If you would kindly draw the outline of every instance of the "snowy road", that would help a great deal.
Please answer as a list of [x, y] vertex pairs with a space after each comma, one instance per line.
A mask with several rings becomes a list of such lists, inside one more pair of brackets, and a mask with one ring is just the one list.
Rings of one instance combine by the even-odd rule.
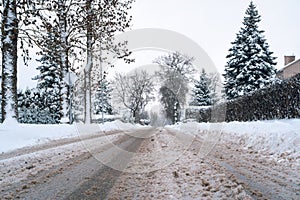
[[104, 137], [102, 135], [87, 137], [82, 141], [77, 139], [61, 140], [45, 145], [1, 155], [0, 160], [1, 173], [0, 184], [1, 192], [0, 199], [132, 199], [300, 199], [300, 184], [299, 165], [298, 161], [284, 162], [278, 162], [272, 159], [272, 155], [264, 155], [253, 150], [244, 148], [233, 143], [219, 141], [210, 154], [203, 158], [199, 157], [199, 150], [203, 142], [200, 137], [196, 139], [190, 136], [172, 129], [150, 128], [142, 128], [137, 130], [112, 132]]
[[258, 199], [300, 199], [300, 170], [299, 165], [293, 165], [297, 163], [279, 163], [271, 158], [270, 156], [263, 155], [256, 151], [242, 148], [233, 144], [218, 144], [214, 150], [208, 158], [213, 163], [220, 166], [230, 174], [232, 175], [232, 180], [242, 184], [250, 195]]

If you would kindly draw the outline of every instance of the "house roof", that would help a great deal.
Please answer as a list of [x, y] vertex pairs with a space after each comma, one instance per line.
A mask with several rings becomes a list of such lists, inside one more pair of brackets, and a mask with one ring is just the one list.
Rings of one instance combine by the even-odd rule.
[[300, 61], [300, 58], [284, 66], [282, 69], [278, 70], [278, 72], [281, 72], [292, 65]]

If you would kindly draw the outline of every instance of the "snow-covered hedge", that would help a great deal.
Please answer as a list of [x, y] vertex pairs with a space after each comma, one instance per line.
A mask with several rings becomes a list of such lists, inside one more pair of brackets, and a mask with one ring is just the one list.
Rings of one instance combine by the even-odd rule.
[[[211, 108], [205, 109], [201, 109], [197, 118], [198, 121], [203, 122], [213, 121], [217, 118], [216, 122], [217, 121], [245, 121], [264, 120], [277, 119], [296, 118], [300, 118], [300, 74], [295, 77], [284, 81], [278, 82], [267, 88], [262, 89], [250, 94], [244, 96], [215, 106]], [[219, 113], [225, 117], [213, 117], [215, 118], [211, 120], [211, 115], [212, 111], [214, 114]]]

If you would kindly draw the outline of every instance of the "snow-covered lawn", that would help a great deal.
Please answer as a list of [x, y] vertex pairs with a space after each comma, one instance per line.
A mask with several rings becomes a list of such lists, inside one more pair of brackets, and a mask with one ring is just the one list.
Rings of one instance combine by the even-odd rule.
[[[25, 124], [9, 123], [4, 124], [0, 124], [0, 153], [2, 153], [10, 151], [24, 147], [32, 146], [46, 143], [53, 140], [57, 140], [61, 139], [78, 137], [81, 134], [83, 134], [81, 128], [87, 130], [89, 127], [81, 124], [73, 125], [64, 124], [54, 125], [43, 125]], [[88, 134], [95, 134], [98, 132], [106, 131], [123, 130], [131, 129], [138, 126], [130, 124], [124, 123], [118, 120], [112, 122], [108, 122], [103, 125], [96, 126], [95, 130], [95, 125], [90, 126], [94, 128], [92, 130], [88, 130]]]
[[5, 152], [11, 151], [22, 147], [31, 146], [48, 142], [51, 140], [66, 138], [74, 137], [78, 136], [75, 125], [43, 125], [15, 124], [14, 126], [10, 126], [1, 124], [0, 127], [0, 153]]
[[216, 123], [215, 124], [207, 123], [198, 123], [194, 122], [184, 123], [172, 126], [169, 128], [174, 128], [180, 130], [185, 133], [202, 136], [206, 133], [208, 134], [210, 133], [206, 131], [221, 131], [220, 140], [226, 142], [233, 142], [242, 146], [249, 149], [253, 149], [280, 158], [299, 160], [300, 158], [300, 119], [288, 119], [284, 120], [271, 120], [267, 121], [245, 122]]

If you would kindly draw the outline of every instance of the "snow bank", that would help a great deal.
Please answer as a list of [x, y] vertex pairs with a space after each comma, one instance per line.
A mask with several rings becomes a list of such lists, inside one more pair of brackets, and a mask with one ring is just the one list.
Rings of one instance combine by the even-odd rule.
[[171, 127], [182, 131], [188, 134], [199, 135], [203, 134], [206, 131], [210, 131], [221, 130], [222, 132], [221, 140], [229, 142], [234, 142], [244, 146], [244, 147], [253, 149], [270, 154], [277, 154], [277, 156], [285, 155], [290, 158], [300, 158], [300, 119], [291, 119], [289, 120], [272, 120], [268, 121], [246, 122], [241, 122], [219, 123], [214, 124], [206, 123], [199, 123], [193, 122], [184, 124], [179, 124]]
[[293, 157], [297, 157], [300, 156], [300, 120], [298, 119], [296, 120], [287, 120], [265, 121], [261, 121], [252, 123], [250, 122], [238, 123], [240, 122], [234, 122], [230, 124], [225, 124], [223, 128], [225, 134], [223, 134], [223, 139], [230, 141], [235, 140], [241, 144], [245, 144], [247, 148], [253, 148], [257, 150], [269, 152], [271, 154], [293, 154]]
[[33, 146], [33, 145], [45, 143], [51, 140], [65, 138], [74, 137], [78, 135], [76, 129], [74, 125], [43, 125], [21, 124], [14, 124], [13, 126], [10, 124], [0, 124], [0, 153], [9, 151], [27, 146]]
[[128, 123], [121, 122], [120, 120], [116, 120], [112, 122], [106, 122], [104, 125], [100, 124], [99, 126], [101, 131], [105, 131], [120, 130], [124, 130], [122, 131], [132, 129], [140, 127], [140, 125]]
[[139, 125], [135, 125], [126, 123], [117, 120], [112, 122], [107, 122], [103, 124], [97, 125], [98, 124], [86, 125], [81, 124], [73, 125], [64, 124], [52, 125], [42, 125], [24, 124], [10, 123], [0, 124], [0, 153], [11, 151], [19, 148], [41, 144], [46, 143], [52, 140], [77, 137], [84, 131], [87, 133], [83, 135], [94, 134], [103, 131], [127, 130], [139, 127]]

